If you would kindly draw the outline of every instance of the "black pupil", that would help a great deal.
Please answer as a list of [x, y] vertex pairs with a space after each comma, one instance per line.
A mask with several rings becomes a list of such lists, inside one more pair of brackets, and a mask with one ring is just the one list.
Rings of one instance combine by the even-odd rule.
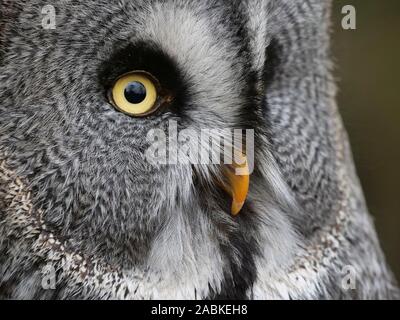
[[144, 85], [142, 83], [138, 82], [132, 82], [127, 85], [127, 86], [124, 93], [127, 100], [129, 102], [133, 104], [138, 104], [144, 101], [146, 97], [146, 89]]

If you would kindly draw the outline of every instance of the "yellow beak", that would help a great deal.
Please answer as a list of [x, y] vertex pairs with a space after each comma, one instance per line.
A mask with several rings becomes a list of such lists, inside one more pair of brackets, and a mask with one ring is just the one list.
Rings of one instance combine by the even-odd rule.
[[232, 197], [232, 202], [231, 213], [234, 217], [238, 215], [242, 209], [246, 201], [248, 195], [250, 182], [250, 175], [247, 157], [243, 155], [240, 160], [241, 164], [235, 163], [226, 167], [226, 174], [229, 185], [223, 185], [226, 192], [230, 193]]

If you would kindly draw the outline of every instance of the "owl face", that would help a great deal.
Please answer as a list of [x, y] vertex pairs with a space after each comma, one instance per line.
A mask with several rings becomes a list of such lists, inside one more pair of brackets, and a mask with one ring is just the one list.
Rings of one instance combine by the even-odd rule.
[[[52, 232], [69, 251], [91, 262], [90, 278], [109, 276], [114, 285], [112, 290], [92, 292], [90, 280], [75, 290], [76, 270], [72, 270], [54, 296], [76, 297], [80, 289], [84, 296], [128, 298], [207, 298], [290, 297], [320, 294], [321, 279], [312, 263], [309, 280], [299, 282], [295, 271], [303, 279], [303, 259], [321, 261], [320, 246], [337, 242], [320, 240], [319, 231], [324, 232], [346, 207], [345, 176], [353, 177], [351, 159], [335, 107], [335, 86], [332, 80], [329, 53], [328, 20], [330, 1], [254, 0], [171, 0], [161, 1], [117, 0], [57, 1], [53, 23], [47, 24], [52, 11], [45, 0], [3, 0], [0, 24], [0, 168], [4, 171], [2, 159], [7, 158], [7, 170], [27, 183], [33, 226], [17, 216], [17, 226], [3, 215], [4, 200], [0, 199], [0, 234], [10, 235], [11, 241], [0, 239], [0, 253], [6, 252], [6, 262], [0, 262], [0, 273], [12, 282], [16, 273], [24, 275], [10, 286], [11, 290], [35, 297], [53, 295], [38, 288], [26, 289], [39, 283], [36, 267], [46, 263], [37, 233], [38, 224], [47, 226], [41, 233]], [[241, 152], [246, 173], [240, 179], [230, 173], [236, 169], [238, 163], [195, 163], [189, 153], [178, 153], [171, 161], [171, 145], [177, 144], [193, 151], [205, 142], [196, 139], [202, 130], [215, 130], [212, 134], [226, 138], [234, 129], [253, 131], [253, 163], [250, 177], [249, 152]], [[155, 145], [164, 145], [155, 154], [168, 152], [167, 161], [151, 162], [148, 155]], [[218, 153], [222, 147], [206, 141], [205, 146]], [[315, 283], [314, 292], [302, 284]], [[174, 131], [186, 133], [175, 140]], [[335, 224], [332, 232], [337, 235], [339, 227]], [[328, 264], [323, 255], [323, 269]], [[26, 255], [30, 260], [19, 263]], [[351, 193], [359, 194], [357, 187]]]
[[99, 251], [113, 249], [109, 257], [131, 262], [140, 261], [169, 218], [178, 211], [191, 211], [197, 214], [192, 223], [198, 223], [202, 214], [227, 223], [235, 223], [229, 215], [229, 196], [211, 180], [210, 172], [219, 173], [220, 167], [184, 165], [154, 165], [145, 157], [151, 143], [147, 138], [150, 131], [157, 128], [167, 132], [172, 120], [179, 129], [194, 129], [254, 128], [260, 119], [261, 105], [261, 68], [253, 63], [254, 53], [249, 39], [244, 5], [238, 3], [238, 8], [221, 2], [163, 1], [122, 1], [62, 1], [55, 9], [55, 29], [43, 28], [43, 9], [47, 1], [31, 1], [17, 10], [21, 10], [7, 46], [12, 49], [3, 56], [1, 71], [2, 86], [1, 127], [13, 126], [2, 138], [8, 149], [21, 156], [18, 160], [32, 184], [37, 205], [43, 208], [46, 221], [67, 236], [71, 236], [83, 247]]

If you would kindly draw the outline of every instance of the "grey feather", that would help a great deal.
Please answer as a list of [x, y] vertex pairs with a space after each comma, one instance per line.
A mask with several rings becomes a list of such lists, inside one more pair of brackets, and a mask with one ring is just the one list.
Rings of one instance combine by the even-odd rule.
[[[58, 1], [55, 5], [57, 13], [57, 29], [43, 30], [41, 10], [49, 1], [1, 0], [0, 7], [0, 295], [8, 298], [71, 299], [196, 299], [219, 298], [274, 299], [379, 299], [399, 298], [399, 291], [381, 250], [355, 171], [347, 137], [335, 104], [336, 87], [333, 80], [329, 43], [330, 1], [311, 0], [153, 1], [117, 0]], [[151, 128], [167, 129], [169, 120], [176, 120], [180, 128], [250, 128], [256, 131], [255, 169], [248, 200], [242, 215], [234, 219], [222, 209], [209, 180], [218, 170], [214, 167], [178, 165], [160, 166], [149, 164], [142, 151], [149, 147], [145, 138]], [[132, 45], [139, 50], [145, 44], [153, 51], [161, 52], [171, 62], [186, 90], [184, 103], [155, 117], [132, 118], [116, 111], [108, 102], [101, 79], [116, 53]], [[50, 263], [58, 272], [56, 290], [43, 290], [41, 271]], [[349, 266], [356, 270], [357, 283], [355, 291], [343, 288], [343, 269]]]

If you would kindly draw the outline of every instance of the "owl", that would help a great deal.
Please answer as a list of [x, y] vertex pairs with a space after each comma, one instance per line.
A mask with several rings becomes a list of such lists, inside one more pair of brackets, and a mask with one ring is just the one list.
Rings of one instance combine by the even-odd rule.
[[[0, 9], [0, 297], [18, 299], [388, 299], [400, 297], [396, 283], [382, 253], [356, 174], [347, 137], [335, 103], [336, 90], [330, 54], [330, 1], [326, 0], [152, 0], [59, 0], [1, 0]], [[208, 139], [201, 139], [203, 131], [209, 132]]]

